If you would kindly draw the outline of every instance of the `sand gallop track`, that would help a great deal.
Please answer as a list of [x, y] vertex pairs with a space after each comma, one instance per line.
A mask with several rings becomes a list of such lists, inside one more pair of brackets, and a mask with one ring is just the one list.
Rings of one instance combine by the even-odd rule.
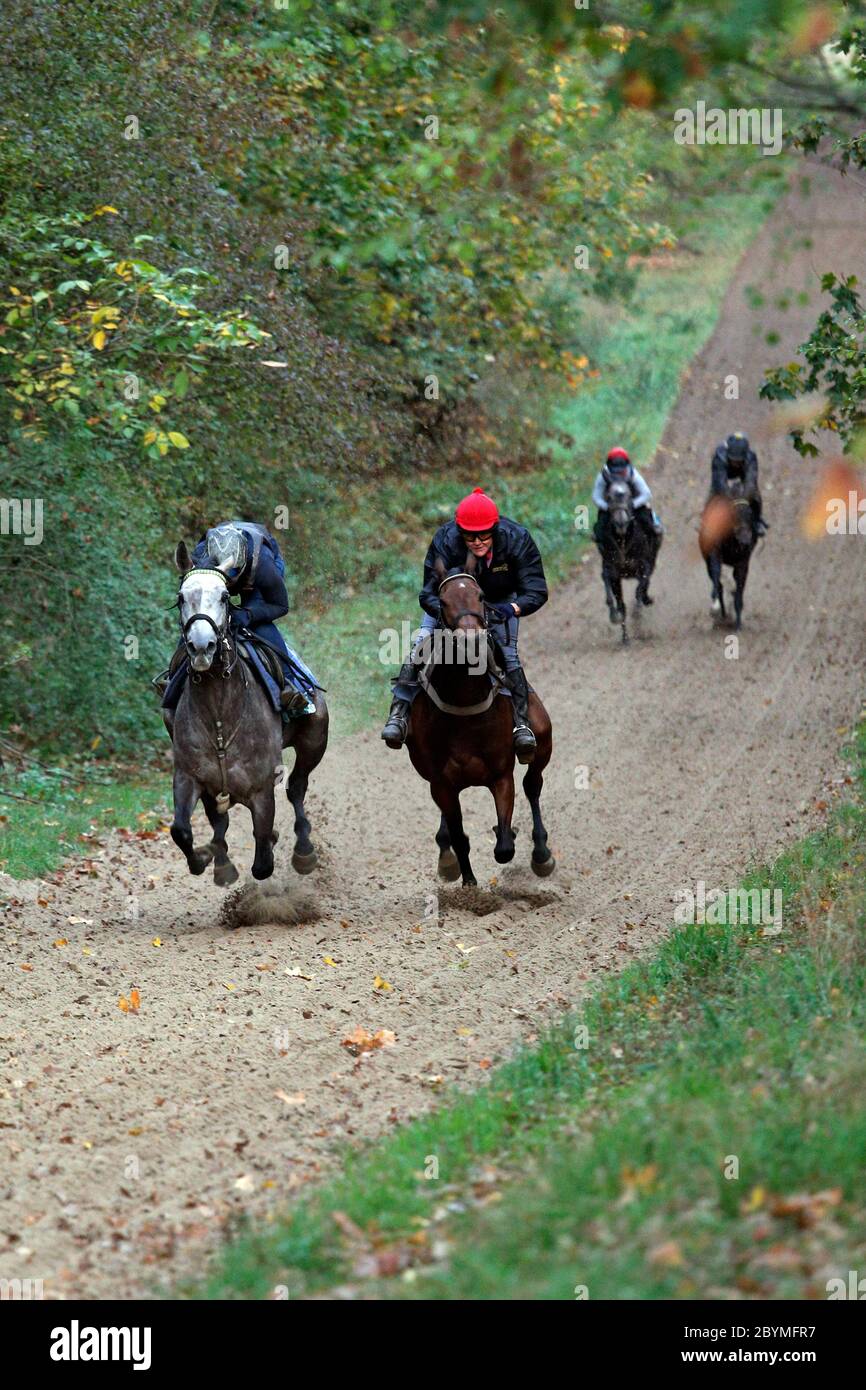
[[[479, 891], [439, 885], [435, 877], [434, 807], [405, 755], [385, 751], [376, 729], [334, 745], [316, 776], [309, 804], [323, 863], [308, 880], [290, 872], [290, 820], [280, 792], [278, 866], [269, 888], [285, 897], [260, 923], [229, 931], [219, 921], [226, 896], [206, 878], [193, 880], [167, 835], [151, 841], [109, 836], [86, 868], [69, 867], [54, 881], [21, 889], [27, 900], [7, 916], [2, 983], [1, 1275], [43, 1278], [46, 1297], [139, 1297], [201, 1270], [228, 1214], [243, 1208], [258, 1217], [330, 1167], [341, 1143], [382, 1133], [434, 1101], [437, 1083], [481, 1084], [487, 1069], [604, 971], [615, 970], [669, 929], [675, 891], [698, 880], [724, 888], [753, 859], [766, 859], [815, 820], [840, 774], [840, 731], [859, 712], [866, 629], [858, 614], [863, 572], [862, 539], [834, 538], [810, 545], [797, 526], [814, 474], [768, 426], [770, 409], [754, 398], [767, 361], [789, 359], [816, 317], [818, 272], [866, 271], [866, 231], [857, 187], [819, 171], [809, 192], [792, 191], [745, 257], [726, 298], [717, 331], [688, 372], [649, 477], [669, 529], [642, 637], [624, 651], [607, 621], [595, 559], [523, 629], [526, 666], [552, 714], [556, 746], [545, 789], [546, 818], [559, 869], [543, 882], [529, 872], [529, 814], [519, 796], [517, 860], [500, 870], [492, 858], [493, 805], [486, 793], [465, 797]], [[758, 443], [770, 536], [753, 562], [738, 660], [726, 657], [724, 633], [712, 629], [695, 534], [713, 444], [738, 425]], [[392, 1030], [397, 1042], [358, 1062], [340, 1042], [357, 1027]], [[240, 812], [232, 832], [232, 852], [246, 872], [251, 859], [249, 818]], [[745, 307], [744, 286], [760, 286], [768, 306], [757, 316]], [[724, 378], [739, 375], [742, 403], [724, 401]], [[117, 1007], [133, 987], [141, 994], [138, 1014]], [[788, 311], [770, 307], [785, 288], [795, 291]]]

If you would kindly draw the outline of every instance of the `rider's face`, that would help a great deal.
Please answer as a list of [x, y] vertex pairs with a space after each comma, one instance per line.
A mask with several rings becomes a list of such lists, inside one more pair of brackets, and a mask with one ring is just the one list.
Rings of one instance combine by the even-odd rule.
[[475, 533], [463, 531], [461, 533], [471, 553], [480, 558], [484, 556], [490, 549], [492, 544], [492, 532], [479, 533]]

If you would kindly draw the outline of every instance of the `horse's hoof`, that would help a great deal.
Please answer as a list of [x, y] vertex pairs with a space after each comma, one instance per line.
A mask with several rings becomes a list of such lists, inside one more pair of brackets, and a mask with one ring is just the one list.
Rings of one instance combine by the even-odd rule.
[[513, 844], [510, 848], [504, 849], [494, 848], [494, 857], [496, 862], [502, 864], [508, 863], [513, 860], [515, 852]]
[[548, 877], [554, 872], [556, 865], [555, 857], [551, 854], [547, 860], [539, 861], [533, 857], [531, 860], [531, 867], [536, 876], [541, 877]]
[[305, 855], [298, 854], [297, 852], [293, 853], [291, 862], [294, 869], [298, 874], [304, 875], [313, 871], [317, 865], [318, 859], [317, 852], [313, 849], [309, 854]]
[[228, 887], [237, 881], [239, 874], [233, 863], [230, 861], [222, 865], [215, 865], [214, 870], [213, 879], [216, 886], [223, 887]]
[[438, 876], [446, 882], [456, 881], [460, 876], [460, 868], [458, 859], [452, 848], [440, 853], [438, 864]]
[[202, 875], [212, 861], [214, 854], [213, 850], [208, 847], [201, 850], [193, 851], [188, 860], [190, 873], [196, 876]]
[[609, 608], [609, 620], [612, 625], [616, 625], [619, 620], [613, 608]]
[[463, 881], [463, 886], [477, 887], [477, 880], [474, 875], [470, 874], [468, 877], [464, 876]]
[[261, 865], [254, 863], [251, 870], [252, 876], [259, 881], [264, 880], [272, 876], [274, 869], [274, 863], [272, 857], [269, 863]]

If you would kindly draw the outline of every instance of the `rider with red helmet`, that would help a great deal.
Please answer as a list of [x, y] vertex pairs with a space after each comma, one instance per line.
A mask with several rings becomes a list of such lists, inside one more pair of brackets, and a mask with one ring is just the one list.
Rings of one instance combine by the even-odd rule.
[[[424, 565], [424, 583], [418, 598], [425, 614], [422, 624], [422, 638], [439, 624], [440, 610], [438, 594], [440, 578], [435, 565], [441, 560], [447, 571], [462, 570], [470, 553], [476, 558], [475, 577], [486, 600], [491, 617], [488, 627], [496, 642], [504, 667], [504, 677], [512, 698], [514, 721], [514, 745], [519, 758], [531, 757], [536, 742], [528, 721], [528, 685], [517, 651], [518, 619], [534, 613], [547, 601], [548, 592], [540, 553], [528, 529], [500, 514], [495, 502], [477, 486], [457, 507], [454, 519], [441, 526], [433, 537]], [[407, 736], [409, 708], [418, 689], [417, 666], [410, 655], [393, 684], [394, 696], [388, 720], [381, 735], [390, 748], [400, 748]]]
[[[607, 494], [608, 487], [613, 480], [627, 482], [632, 495], [635, 523], [642, 527], [655, 552], [660, 544], [663, 528], [652, 507], [652, 494], [644, 478], [631, 462], [628, 452], [623, 447], [614, 447], [608, 452], [604, 466], [597, 476], [591, 498], [599, 510], [594, 529], [594, 539], [603, 552], [608, 533], [609, 516]], [[644, 603], [653, 603], [648, 593], [644, 597]]]

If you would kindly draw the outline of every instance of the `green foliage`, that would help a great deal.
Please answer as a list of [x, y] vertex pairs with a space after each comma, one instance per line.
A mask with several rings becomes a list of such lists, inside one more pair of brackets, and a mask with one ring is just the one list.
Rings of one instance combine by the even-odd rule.
[[859, 295], [857, 276], [839, 278], [830, 272], [822, 277], [822, 289], [830, 295], [831, 306], [822, 312], [809, 338], [801, 347], [805, 363], [794, 361], [770, 371], [760, 390], [761, 397], [774, 400], [792, 400], [802, 396], [816, 396], [815, 408], [807, 412], [807, 422], [791, 430], [793, 445], [802, 456], [817, 456], [819, 448], [805, 437], [807, 431], [831, 430], [837, 432], [844, 445], [863, 449], [862, 429], [866, 415], [866, 314]]
[[8, 296], [0, 299], [6, 330], [0, 350], [0, 386], [17, 402], [12, 412], [24, 439], [46, 439], [52, 411], [63, 423], [137, 440], [150, 458], [157, 460], [173, 449], [188, 449], [190, 440], [162, 417], [170, 396], [179, 404], [187, 395], [191, 377], [205, 374], [209, 352], [254, 346], [268, 336], [236, 309], [216, 318], [195, 305], [200, 281], [214, 279], [200, 269], [184, 267], [167, 274], [138, 256], [138, 247], [154, 238], [144, 234], [133, 237], [134, 254], [120, 259], [101, 241], [81, 231], [95, 217], [117, 213], [115, 208], [99, 207], [89, 216], [77, 212], [54, 217], [11, 213], [0, 219], [0, 283], [8, 282]]
[[319, 308], [334, 327], [376, 347], [417, 383], [434, 374], [448, 393], [464, 391], [496, 353], [517, 349], [526, 364], [555, 365], [561, 345], [555, 317], [547, 312], [546, 291], [551, 274], [570, 270], [577, 245], [588, 250], [588, 270], [573, 272], [584, 291], [612, 295], [629, 288], [628, 256], [668, 242], [666, 227], [646, 215], [647, 174], [634, 161], [636, 122], [609, 123], [599, 112], [600, 79], [582, 59], [566, 53], [550, 65], [539, 44], [513, 30], [498, 13], [483, 25], [454, 34], [419, 34], [413, 9], [375, 1], [325, 12], [308, 1], [262, 19], [255, 60], [281, 122], [280, 131], [248, 151], [242, 185], [244, 201], [266, 207], [288, 202], [303, 214], [315, 248], [312, 261], [332, 268]]

